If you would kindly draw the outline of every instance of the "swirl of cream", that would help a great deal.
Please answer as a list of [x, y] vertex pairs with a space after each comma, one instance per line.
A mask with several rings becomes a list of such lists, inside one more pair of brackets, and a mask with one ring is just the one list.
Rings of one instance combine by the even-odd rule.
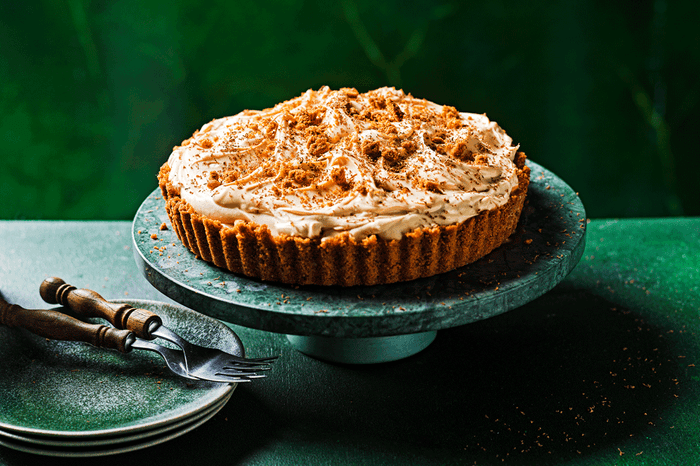
[[171, 184], [180, 187], [180, 196], [201, 214], [226, 224], [245, 219], [266, 226], [275, 234], [325, 238], [347, 232], [358, 240], [374, 234], [389, 239], [400, 239], [403, 234], [416, 228], [459, 223], [482, 212], [504, 205], [518, 182], [513, 160], [518, 147], [502, 129], [484, 115], [457, 112], [452, 108], [415, 98], [392, 88], [381, 88], [361, 95], [351, 88], [335, 91], [323, 86], [319, 91], [309, 90], [300, 96], [263, 111], [249, 111], [212, 121], [174, 149], [168, 160]]

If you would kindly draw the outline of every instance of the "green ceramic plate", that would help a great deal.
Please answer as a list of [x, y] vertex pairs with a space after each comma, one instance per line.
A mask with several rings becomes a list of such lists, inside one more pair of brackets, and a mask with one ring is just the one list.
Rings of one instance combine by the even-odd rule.
[[138, 443], [151, 437], [162, 436], [167, 433], [178, 431], [221, 409], [229, 399], [230, 395], [211, 407], [178, 421], [156, 428], [138, 431], [131, 434], [110, 436], [67, 438], [60, 438], [49, 436], [14, 433], [0, 429], [0, 442], [7, 441], [19, 444], [33, 444], [35, 448], [54, 447], [80, 449], [89, 449], [106, 448], [115, 445]]
[[64, 447], [58, 446], [41, 446], [31, 443], [0, 437], [0, 445], [20, 451], [46, 456], [63, 457], [91, 457], [104, 456], [128, 452], [145, 448], [160, 444], [180, 436], [202, 425], [210, 419], [225, 405], [228, 398], [225, 398], [222, 402], [202, 415], [181, 425], [176, 429], [172, 429], [158, 434], [113, 445], [101, 445], [77, 447], [69, 446]]
[[[136, 350], [126, 354], [96, 348], [84, 343], [47, 340], [20, 329], [0, 328], [0, 429], [11, 433], [67, 439], [125, 436], [183, 421], [214, 406], [231, 395], [236, 384], [221, 384], [180, 378], [169, 372], [159, 355]], [[142, 300], [122, 300], [133, 306], [148, 309], [160, 315], [164, 324], [187, 340], [243, 355], [243, 346], [237, 335], [221, 322], [181, 306]]]

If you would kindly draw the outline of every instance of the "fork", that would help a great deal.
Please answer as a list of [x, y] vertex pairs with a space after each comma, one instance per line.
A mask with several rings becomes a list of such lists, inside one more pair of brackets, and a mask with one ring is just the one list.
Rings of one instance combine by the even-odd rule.
[[249, 380], [265, 377], [264, 373], [258, 375], [256, 371], [267, 371], [276, 357], [260, 358], [255, 359], [243, 358], [212, 348], [207, 348], [190, 343], [163, 325], [159, 316], [147, 310], [134, 308], [127, 304], [111, 303], [94, 291], [86, 289], [78, 289], [57, 277], [50, 277], [43, 281], [40, 287], [40, 295], [47, 303], [64, 305], [80, 315], [88, 317], [99, 317], [109, 320], [115, 327], [131, 330], [138, 336], [148, 340], [159, 337], [178, 345], [183, 351], [188, 373], [196, 377], [206, 376], [206, 379], [224, 382], [230, 381], [230, 377], [244, 378]]
[[[54, 310], [42, 309], [27, 309], [15, 304], [10, 304], [0, 296], [0, 324], [10, 327], [19, 327], [46, 338], [65, 341], [83, 341], [97, 347], [113, 349], [126, 354], [133, 349], [142, 349], [158, 353], [164, 360], [168, 368], [177, 375], [191, 380], [206, 380], [188, 374], [182, 353], [136, 337], [131, 331], [112, 328], [103, 325], [88, 323]], [[226, 382], [248, 381], [247, 379], [235, 380], [231, 379]]]
[[250, 382], [254, 377], [246, 374], [236, 375], [219, 376], [215, 370], [208, 372], [201, 369], [196, 376], [190, 373], [187, 369], [183, 352], [162, 346], [156, 343], [136, 337], [134, 337], [133, 342], [128, 347], [128, 349], [140, 349], [155, 352], [161, 356], [170, 370], [177, 375], [189, 379], [215, 382], [222, 383], [233, 383]]

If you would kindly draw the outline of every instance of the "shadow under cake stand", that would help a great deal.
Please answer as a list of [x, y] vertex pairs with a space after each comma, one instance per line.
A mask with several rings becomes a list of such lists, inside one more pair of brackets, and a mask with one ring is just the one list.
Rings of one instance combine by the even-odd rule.
[[585, 244], [586, 214], [579, 197], [563, 180], [534, 162], [527, 162], [532, 171], [527, 200], [518, 228], [507, 243], [473, 264], [437, 276], [388, 285], [346, 287], [298, 286], [262, 281], [231, 273], [197, 258], [183, 246], [170, 226], [159, 189], [145, 199], [134, 218], [132, 229], [135, 259], [140, 270], [154, 287], [172, 299], [194, 310], [237, 325], [284, 334], [295, 348], [313, 357], [333, 362], [366, 364], [402, 359], [423, 350], [435, 339], [438, 330], [470, 323], [506, 312], [530, 302], [556, 286], [575, 266], [582, 256]]

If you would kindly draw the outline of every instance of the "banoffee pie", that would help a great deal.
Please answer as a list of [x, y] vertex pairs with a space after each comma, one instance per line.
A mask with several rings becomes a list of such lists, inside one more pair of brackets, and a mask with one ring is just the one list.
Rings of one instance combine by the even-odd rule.
[[245, 110], [238, 115], [212, 120], [175, 148], [157, 175], [169, 218], [179, 239], [195, 255], [222, 268], [257, 279], [301, 285], [375, 285], [410, 280], [446, 272], [478, 260], [507, 241], [516, 229], [528, 189], [529, 175], [525, 154], [495, 122], [480, 114], [461, 113], [453, 107], [419, 99], [394, 88], [382, 88], [363, 93], [349, 87], [334, 91], [324, 86], [262, 111]]

